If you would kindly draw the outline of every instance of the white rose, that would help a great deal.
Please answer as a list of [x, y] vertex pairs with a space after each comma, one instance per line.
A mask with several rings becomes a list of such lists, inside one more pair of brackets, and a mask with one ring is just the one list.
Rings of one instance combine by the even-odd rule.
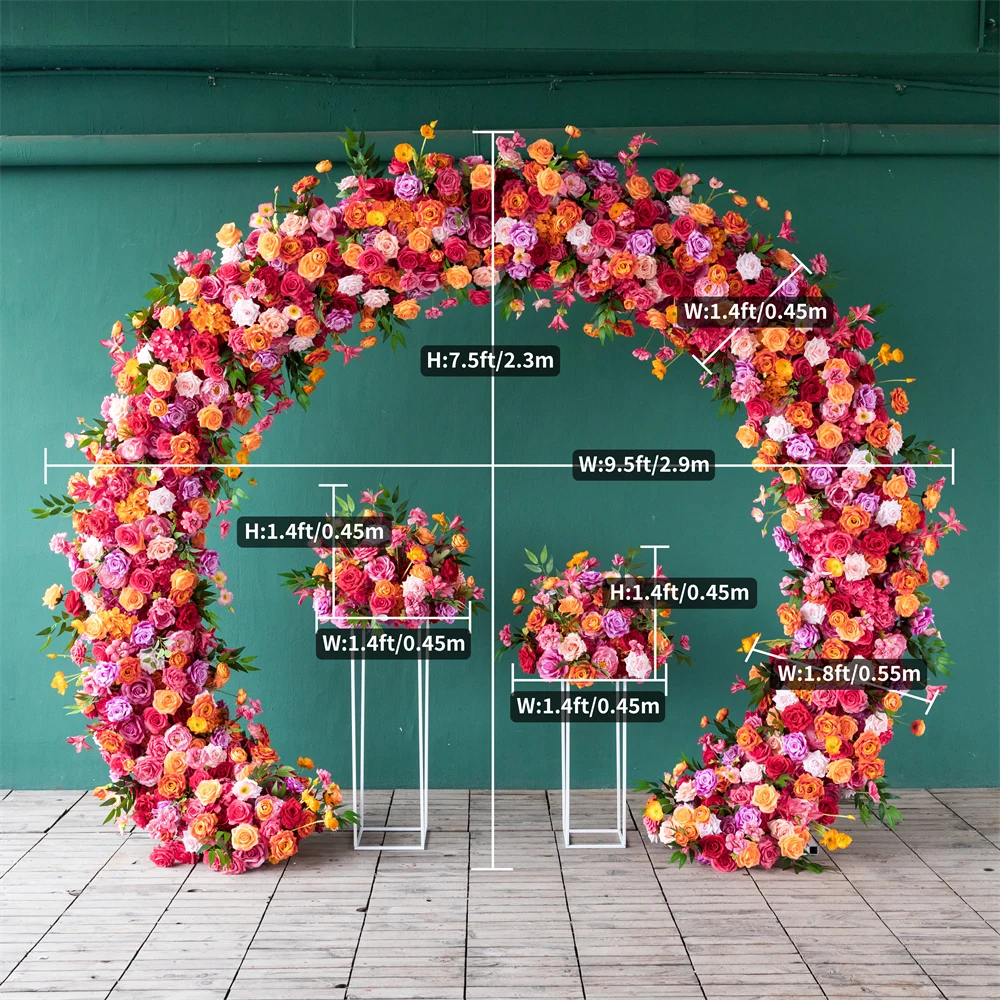
[[807, 623], [816, 625], [820, 623], [825, 619], [827, 612], [825, 605], [812, 602], [804, 602], [801, 606], [800, 611], [804, 619]]
[[869, 568], [866, 560], [863, 554], [859, 553], [851, 553], [844, 561], [844, 572], [845, 578], [849, 581], [855, 581], [863, 579], [868, 576]]
[[190, 398], [199, 394], [201, 387], [201, 379], [191, 371], [185, 371], [178, 374], [174, 383], [178, 394], [182, 396]]
[[803, 769], [812, 775], [818, 778], [825, 777], [829, 763], [829, 759], [819, 751], [813, 751], [806, 756], [802, 762]]
[[166, 487], [161, 487], [149, 493], [148, 500], [148, 505], [156, 514], [164, 514], [173, 509], [175, 501], [175, 495]]
[[741, 780], [745, 783], [752, 783], [759, 782], [763, 776], [764, 770], [760, 764], [754, 761], [747, 761], [740, 769]]
[[795, 432], [795, 428], [781, 415], [777, 415], [772, 417], [765, 423], [765, 431], [768, 437], [778, 442], [784, 442]]
[[807, 341], [804, 350], [804, 356], [809, 363], [814, 366], [821, 364], [828, 360], [830, 356], [830, 352], [829, 345], [825, 338], [820, 337], [816, 337]]
[[251, 325], [256, 322], [260, 311], [259, 306], [253, 300], [246, 298], [242, 298], [234, 303], [231, 310], [231, 315], [234, 323], [238, 326], [246, 327]]
[[749, 252], [744, 252], [737, 258], [736, 265], [737, 269], [744, 281], [753, 281], [758, 277], [762, 269], [761, 261], [756, 254]]

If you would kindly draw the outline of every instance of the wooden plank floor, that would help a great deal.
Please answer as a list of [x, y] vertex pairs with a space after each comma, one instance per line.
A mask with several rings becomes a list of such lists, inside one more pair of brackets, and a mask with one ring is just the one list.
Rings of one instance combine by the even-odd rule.
[[[418, 998], [424, 1000], [534, 998], [698, 1000], [928, 998], [996, 1000], [1000, 995], [1000, 789], [922, 789], [901, 791], [902, 824], [896, 830], [855, 826], [852, 849], [821, 858], [836, 868], [819, 876], [764, 870], [722, 876], [699, 866], [670, 867], [665, 849], [648, 843], [636, 826], [643, 801], [631, 799], [627, 850], [567, 850], [561, 845], [559, 792], [499, 791], [494, 863], [513, 871], [476, 871], [491, 864], [490, 801], [486, 791], [432, 790], [427, 852], [354, 852], [348, 833], [312, 837], [292, 861], [236, 878], [219, 877], [203, 866], [161, 870], [147, 863], [150, 841], [141, 831], [121, 836], [100, 826], [101, 810], [84, 792], [0, 791], [0, 1000], [52, 997], [62, 1000], [320, 1000]], [[369, 792], [372, 821], [410, 826], [416, 813], [415, 791]], [[574, 826], [606, 825], [613, 793], [594, 791], [574, 795]]]

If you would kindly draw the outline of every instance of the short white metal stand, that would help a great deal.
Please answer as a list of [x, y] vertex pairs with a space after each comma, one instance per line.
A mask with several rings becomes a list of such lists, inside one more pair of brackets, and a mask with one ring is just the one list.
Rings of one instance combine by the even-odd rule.
[[[574, 829], [571, 825], [571, 722], [566, 720], [561, 721], [562, 788], [562, 825], [565, 848], [617, 849], [626, 847], [626, 817], [627, 723], [623, 718], [615, 717], [615, 769], [616, 791], [615, 828], [586, 828]], [[613, 833], [615, 840], [592, 843], [572, 843], [573, 835], [596, 835]], [[615, 703], [619, 703], [626, 682], [614, 680]], [[560, 681], [562, 700], [569, 696], [570, 686], [568, 682]]]
[[[352, 797], [352, 808], [358, 817], [353, 836], [355, 850], [424, 851], [426, 844], [428, 825], [429, 673], [430, 664], [429, 655], [417, 653], [416, 662], [417, 698], [417, 756], [419, 808], [419, 826], [378, 826], [365, 824], [365, 745], [366, 661], [364, 655], [351, 660]], [[365, 834], [403, 833], [418, 833], [418, 842], [409, 844], [366, 844], [361, 841]], [[356, 679], [358, 658], [360, 662], [360, 686]], [[402, 669], [402, 664], [397, 664], [395, 669]]]

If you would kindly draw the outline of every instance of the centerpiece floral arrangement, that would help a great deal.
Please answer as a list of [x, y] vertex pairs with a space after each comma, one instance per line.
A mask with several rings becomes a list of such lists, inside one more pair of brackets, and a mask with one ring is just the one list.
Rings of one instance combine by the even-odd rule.
[[[55, 673], [53, 688], [76, 684], [75, 708], [87, 719], [87, 734], [69, 739], [79, 751], [96, 744], [111, 771], [111, 783], [98, 791], [121, 823], [129, 813], [159, 841], [153, 858], [161, 863], [199, 858], [234, 872], [289, 856], [315, 825], [337, 826], [340, 793], [327, 772], [280, 766], [255, 702], [239, 691], [230, 707], [222, 692], [232, 671], [251, 670], [251, 657], [221, 641], [212, 604], [232, 601], [206, 529], [246, 495], [237, 482], [276, 416], [296, 401], [305, 406], [335, 352], [346, 365], [380, 340], [403, 347], [408, 322], [465, 302], [484, 307], [495, 297], [506, 317], [549, 308], [557, 331], [577, 298], [594, 307], [583, 332], [604, 342], [648, 332], [632, 353], [660, 379], [681, 354], [698, 359], [722, 412], [746, 414], [736, 436], [768, 479], [752, 516], [777, 521], [772, 537], [791, 562], [777, 615], [785, 636], [769, 642], [773, 655], [797, 658], [918, 657], [936, 674], [950, 663], [925, 588], [948, 580], [926, 566], [943, 536], [964, 529], [952, 510], [934, 519], [944, 480], [919, 483], [920, 471], [939, 460], [934, 445], [902, 434], [908, 394], [882, 377], [904, 354], [878, 341], [877, 309], [854, 305], [821, 328], [790, 321], [756, 328], [684, 325], [684, 300], [819, 301], [833, 285], [826, 258], [816, 253], [807, 266], [779, 243], [796, 242], [788, 211], [774, 236], [759, 225], [771, 206], [710, 179], [705, 195], [698, 175], [664, 165], [644, 176], [639, 153], [654, 140], [637, 134], [612, 163], [570, 147], [581, 131], [568, 125], [566, 143], [500, 136], [494, 158], [425, 152], [436, 122], [421, 128], [422, 146], [399, 143], [384, 171], [363, 133], [345, 135], [349, 171], [329, 203], [318, 192], [328, 159], [292, 186], [291, 198], [260, 203], [244, 231], [230, 221], [216, 233], [218, 251], [180, 252], [130, 319], [136, 343], [129, 348], [120, 323], [107, 341], [115, 384], [97, 419], [69, 438], [93, 467], [71, 478], [66, 495], [46, 497], [36, 514], [71, 516], [75, 537], [59, 532], [50, 545], [69, 560], [73, 586], [52, 585], [43, 600], [54, 613], [46, 638], [67, 635], [75, 674]], [[737, 729], [719, 712], [719, 738], [703, 738], [701, 768], [685, 759], [657, 785], [645, 819], [651, 836], [675, 845], [675, 858], [728, 867], [772, 864], [775, 843], [783, 864], [806, 866], [798, 846], [837, 815], [840, 792], [852, 791], [860, 816], [894, 817], [874, 740], [889, 742], [904, 693], [869, 688], [837, 693], [777, 691], [767, 663], [759, 663], [744, 682], [754, 700]], [[365, 613], [363, 599], [345, 615]], [[347, 581], [362, 575], [355, 559]]]
[[[586, 687], [601, 679], [646, 680], [670, 658], [690, 664], [688, 636], [682, 635], [675, 646], [674, 634], [662, 631], [672, 624], [669, 609], [634, 608], [606, 598], [606, 582], [628, 577], [632, 583], [642, 579], [636, 576], [638, 549], [613, 556], [611, 571], [600, 572], [598, 560], [586, 551], [575, 553], [559, 576], [553, 575], [554, 564], [544, 546], [539, 555], [525, 549], [530, 562], [525, 567], [538, 575], [531, 580], [531, 608], [522, 627], [515, 630], [509, 623], [500, 630], [498, 657], [516, 645], [522, 671], [549, 681], [565, 680], [579, 687]], [[523, 613], [527, 591], [519, 587], [512, 595], [515, 617]]]
[[[412, 629], [451, 622], [469, 612], [474, 615], [485, 609], [483, 588], [476, 586], [475, 579], [464, 572], [469, 545], [468, 532], [460, 516], [448, 518], [443, 512], [429, 516], [419, 507], [409, 508], [406, 500], [400, 500], [398, 487], [390, 494], [384, 487], [361, 493], [362, 517], [384, 517], [391, 526], [391, 538], [385, 547], [364, 546], [314, 549], [320, 560], [312, 567], [281, 574], [284, 585], [303, 600], [310, 599], [319, 622], [342, 627], [404, 627]], [[338, 498], [339, 513], [346, 517], [355, 516], [358, 509], [353, 497]]]

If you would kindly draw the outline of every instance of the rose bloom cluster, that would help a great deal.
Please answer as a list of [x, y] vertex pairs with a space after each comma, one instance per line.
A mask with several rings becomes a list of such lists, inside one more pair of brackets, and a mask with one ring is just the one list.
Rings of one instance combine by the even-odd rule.
[[[78, 669], [76, 703], [88, 724], [87, 736], [71, 738], [79, 751], [96, 744], [110, 769], [111, 784], [97, 791], [123, 822], [127, 813], [159, 843], [152, 856], [158, 865], [203, 859], [232, 873], [288, 858], [318, 824], [337, 828], [341, 794], [327, 771], [308, 778], [280, 764], [265, 727], [254, 719], [262, 708], [242, 690], [227, 704], [222, 691], [233, 670], [246, 669], [235, 650], [227, 649], [216, 634], [210, 604], [231, 602], [217, 553], [206, 545], [209, 521], [230, 508], [234, 481], [278, 413], [291, 405], [290, 391], [304, 400], [322, 376], [328, 334], [314, 314], [327, 254], [305, 216], [290, 211], [282, 225], [259, 225], [247, 239], [229, 223], [217, 233], [221, 261], [210, 251], [177, 254], [171, 273], [151, 295], [153, 305], [132, 315], [137, 345], [128, 351], [120, 322], [108, 341], [117, 391], [103, 400], [100, 419], [71, 438], [94, 464], [88, 475], [74, 474], [67, 489], [76, 538], [56, 535], [51, 547], [69, 559], [71, 589], [53, 584], [43, 600], [55, 612], [59, 631], [75, 633], [68, 655]], [[52, 685], [65, 691], [67, 676], [59, 671]], [[282, 362], [288, 362], [289, 383], [281, 373]]]
[[[671, 657], [687, 660], [675, 647], [674, 636], [661, 630], [670, 625], [669, 612], [661, 612], [658, 621], [650, 611], [604, 606], [602, 589], [606, 581], [629, 573], [627, 558], [617, 555], [612, 560], [617, 569], [607, 573], [600, 571], [598, 560], [585, 551], [575, 554], [560, 576], [542, 575], [532, 580], [531, 606], [523, 626], [517, 629], [505, 624], [498, 637], [506, 648], [516, 647], [522, 672], [550, 681], [565, 680], [583, 688], [600, 679], [646, 680]], [[519, 587], [512, 596], [515, 616], [523, 613], [528, 592]], [[690, 649], [687, 635], [677, 639], [681, 650]]]
[[[459, 515], [449, 519], [442, 513], [429, 516], [419, 507], [412, 507], [392, 525], [391, 536], [386, 547], [362, 547], [315, 550], [321, 559], [313, 568], [288, 576], [301, 598], [310, 597], [318, 620], [338, 627], [371, 626], [417, 628], [446, 623], [479, 610], [484, 591], [464, 569], [464, 559], [469, 547], [468, 533]], [[390, 507], [384, 502], [382, 490], [362, 494], [362, 503], [371, 503], [362, 516], [392, 515]]]
[[760, 866], [769, 868], [778, 863], [795, 868], [815, 834], [828, 849], [845, 848], [852, 838], [832, 828], [843, 792], [863, 790], [878, 802], [878, 783], [884, 773], [883, 747], [892, 739], [894, 715], [903, 702], [898, 691], [867, 692], [861, 689], [797, 691], [782, 689], [770, 692], [747, 714], [731, 740], [703, 736], [701, 768], [682, 761], [664, 783], [663, 790], [648, 801], [643, 819], [650, 839], [673, 847], [689, 857], [723, 871]]

